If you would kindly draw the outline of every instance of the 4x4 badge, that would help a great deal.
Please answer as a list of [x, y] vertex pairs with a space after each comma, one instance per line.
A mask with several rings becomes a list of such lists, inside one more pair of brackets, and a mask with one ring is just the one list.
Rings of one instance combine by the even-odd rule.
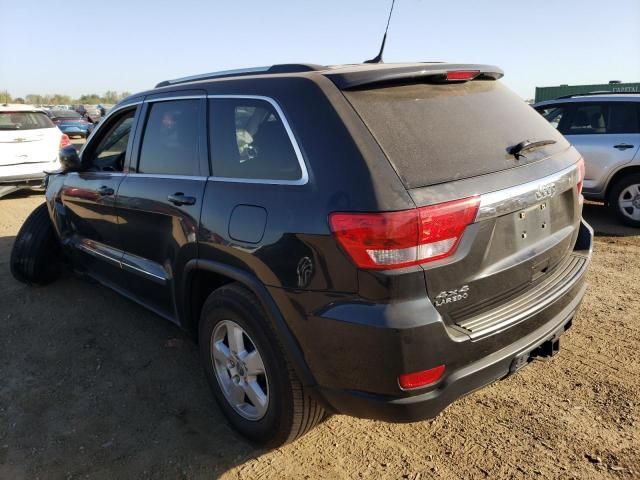
[[469, 295], [469, 285], [465, 285], [457, 289], [447, 290], [442, 292], [437, 295], [435, 301], [435, 306], [438, 307], [447, 304], [456, 302], [467, 299]]

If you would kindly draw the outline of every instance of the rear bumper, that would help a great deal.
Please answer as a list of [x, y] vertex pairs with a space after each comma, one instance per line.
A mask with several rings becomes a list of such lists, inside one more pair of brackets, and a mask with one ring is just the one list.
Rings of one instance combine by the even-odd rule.
[[[472, 338], [444, 325], [433, 307], [429, 308], [428, 303], [412, 301], [394, 305], [381, 310], [379, 306], [367, 304], [349, 306], [348, 315], [340, 318], [340, 308], [324, 311], [321, 318], [311, 317], [307, 319], [313, 338], [300, 338], [307, 362], [318, 384], [314, 389], [317, 397], [329, 410], [358, 417], [394, 422], [409, 422], [432, 418], [457, 399], [471, 392], [507, 376], [529, 359], [531, 353], [546, 342], [557, 340], [571, 324], [586, 291], [585, 276], [591, 255], [593, 230], [582, 220], [573, 255], [582, 257], [582, 268], [573, 274], [564, 294], [524, 320], [506, 329], [481, 338]], [[442, 364], [446, 365], [445, 375], [438, 383], [420, 390], [402, 392], [397, 383], [398, 374], [420, 371]], [[358, 314], [361, 319], [368, 315], [374, 323], [376, 314], [384, 319], [375, 326], [349, 323], [357, 308], [365, 311]]]
[[417, 395], [408, 397], [379, 395], [355, 391], [318, 388], [318, 393], [332, 409], [342, 414], [391, 422], [412, 422], [435, 417], [449, 405], [459, 398], [505, 377], [511, 373], [514, 360], [533, 351], [547, 341], [557, 338], [569, 328], [586, 290], [586, 285], [582, 285], [570, 304], [559, 314], [550, 319], [547, 323], [525, 337], [504, 348], [449, 374], [436, 388]]

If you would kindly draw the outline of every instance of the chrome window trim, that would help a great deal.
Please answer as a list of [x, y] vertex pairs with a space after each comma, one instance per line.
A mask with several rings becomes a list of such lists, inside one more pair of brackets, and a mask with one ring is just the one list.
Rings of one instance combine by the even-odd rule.
[[93, 137], [96, 132], [101, 129], [103, 124], [113, 115], [119, 112], [124, 109], [131, 107], [136, 107], [142, 104], [143, 100], [132, 102], [119, 106], [115, 106], [95, 125], [93, 129], [89, 135], [85, 140], [85, 142], [81, 149], [80, 156], [84, 150], [86, 146]]
[[574, 187], [579, 178], [578, 164], [575, 164], [571, 166], [553, 174], [527, 183], [481, 195], [480, 200], [480, 204], [475, 221], [501, 216], [543, 202], [546, 198], [540, 199], [536, 195], [540, 188], [554, 182], [555, 186], [555, 195], [563, 193], [569, 189]]
[[184, 100], [188, 100], [203, 99], [207, 97], [204, 93], [200, 95], [196, 95], [174, 96], [167, 97], [151, 98], [145, 98], [144, 103], [152, 103], [168, 101]]
[[[225, 95], [211, 94], [206, 97], [210, 99], [244, 99], [265, 101], [272, 106], [280, 118], [294, 150], [301, 170], [301, 177], [295, 180], [273, 179], [259, 179], [213, 176], [208, 177], [209, 181], [236, 183], [263, 184], [280, 185], [294, 185], [299, 186], [308, 184], [309, 179], [308, 170], [298, 143], [294, 135], [287, 118], [278, 103], [273, 98], [259, 95]], [[212, 168], [216, 167], [212, 164]]]

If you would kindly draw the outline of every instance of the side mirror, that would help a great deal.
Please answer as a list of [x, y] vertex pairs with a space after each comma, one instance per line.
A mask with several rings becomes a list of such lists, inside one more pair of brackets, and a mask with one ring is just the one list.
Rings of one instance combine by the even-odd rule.
[[79, 171], [81, 167], [81, 161], [79, 156], [75, 147], [70, 145], [61, 149], [59, 153], [60, 162], [62, 167], [62, 171], [65, 172]]

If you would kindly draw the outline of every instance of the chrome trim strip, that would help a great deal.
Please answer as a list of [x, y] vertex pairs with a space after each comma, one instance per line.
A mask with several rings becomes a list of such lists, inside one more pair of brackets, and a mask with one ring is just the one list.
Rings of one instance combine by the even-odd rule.
[[266, 101], [273, 107], [280, 118], [284, 126], [295, 152], [301, 171], [301, 178], [294, 180], [262, 179], [252, 179], [234, 178], [214, 176], [209, 177], [209, 180], [214, 181], [236, 183], [270, 184], [279, 185], [304, 185], [308, 183], [309, 179], [308, 171], [301, 150], [288, 121], [278, 103], [271, 97], [255, 95], [217, 95], [213, 94], [206, 96], [211, 99], [246, 99]]
[[120, 259], [115, 257], [109, 253], [113, 251], [118, 252], [120, 257], [123, 252], [98, 243], [99, 242], [92, 241], [85, 239], [81, 239], [77, 244], [77, 248], [82, 251], [98, 258], [105, 259], [111, 263], [116, 265], [122, 267]]
[[131, 172], [127, 175], [134, 177], [151, 178], [173, 179], [190, 180], [197, 180], [204, 181], [209, 178], [206, 176], [192, 176], [188, 175], [168, 174], [139, 173], [135, 172]]
[[156, 279], [161, 281], [161, 283], [165, 283], [167, 279], [166, 278], [155, 274], [148, 271], [135, 266], [127, 262], [122, 261], [121, 265], [123, 269], [130, 269], [152, 278], [152, 279]]
[[535, 194], [539, 193], [540, 189], [551, 184], [555, 184], [555, 192], [553, 196], [563, 193], [567, 190], [574, 187], [578, 180], [579, 173], [577, 163], [554, 174], [527, 183], [481, 195], [481, 201], [475, 221], [501, 216], [542, 202], [547, 198], [551, 197], [540, 198]]
[[[133, 271], [133, 273], [139, 273], [159, 283], [164, 284], [167, 282], [166, 276], [161, 276], [136, 266], [126, 260], [127, 254], [120, 250], [112, 248], [95, 241], [86, 239], [82, 239], [76, 243], [76, 248], [97, 258], [106, 260], [110, 263], [119, 267], [122, 269], [128, 269]], [[117, 253], [118, 257], [113, 256]]]
[[69, 172], [65, 175], [72, 176], [70, 175], [79, 176], [81, 173], [83, 176], [96, 175], [94, 176], [104, 177], [106, 174], [110, 177], [119, 177], [126, 176], [128, 173], [121, 171], [84, 171], [80, 172], [76, 171], [72, 171], [74, 172]]
[[193, 75], [174, 79], [165, 81], [170, 85], [172, 84], [181, 83], [198, 80], [202, 80], [212, 78], [237, 74], [253, 73], [257, 73], [264, 72], [268, 71], [271, 67], [267, 66], [261, 67], [255, 67], [240, 69], [235, 69], [223, 71], [219, 71], [202, 74]]
[[169, 97], [149, 98], [145, 98], [144, 103], [153, 103], [167, 101], [183, 100], [196, 99], [203, 99], [207, 96], [203, 94], [201, 95], [196, 95], [174, 96]]

